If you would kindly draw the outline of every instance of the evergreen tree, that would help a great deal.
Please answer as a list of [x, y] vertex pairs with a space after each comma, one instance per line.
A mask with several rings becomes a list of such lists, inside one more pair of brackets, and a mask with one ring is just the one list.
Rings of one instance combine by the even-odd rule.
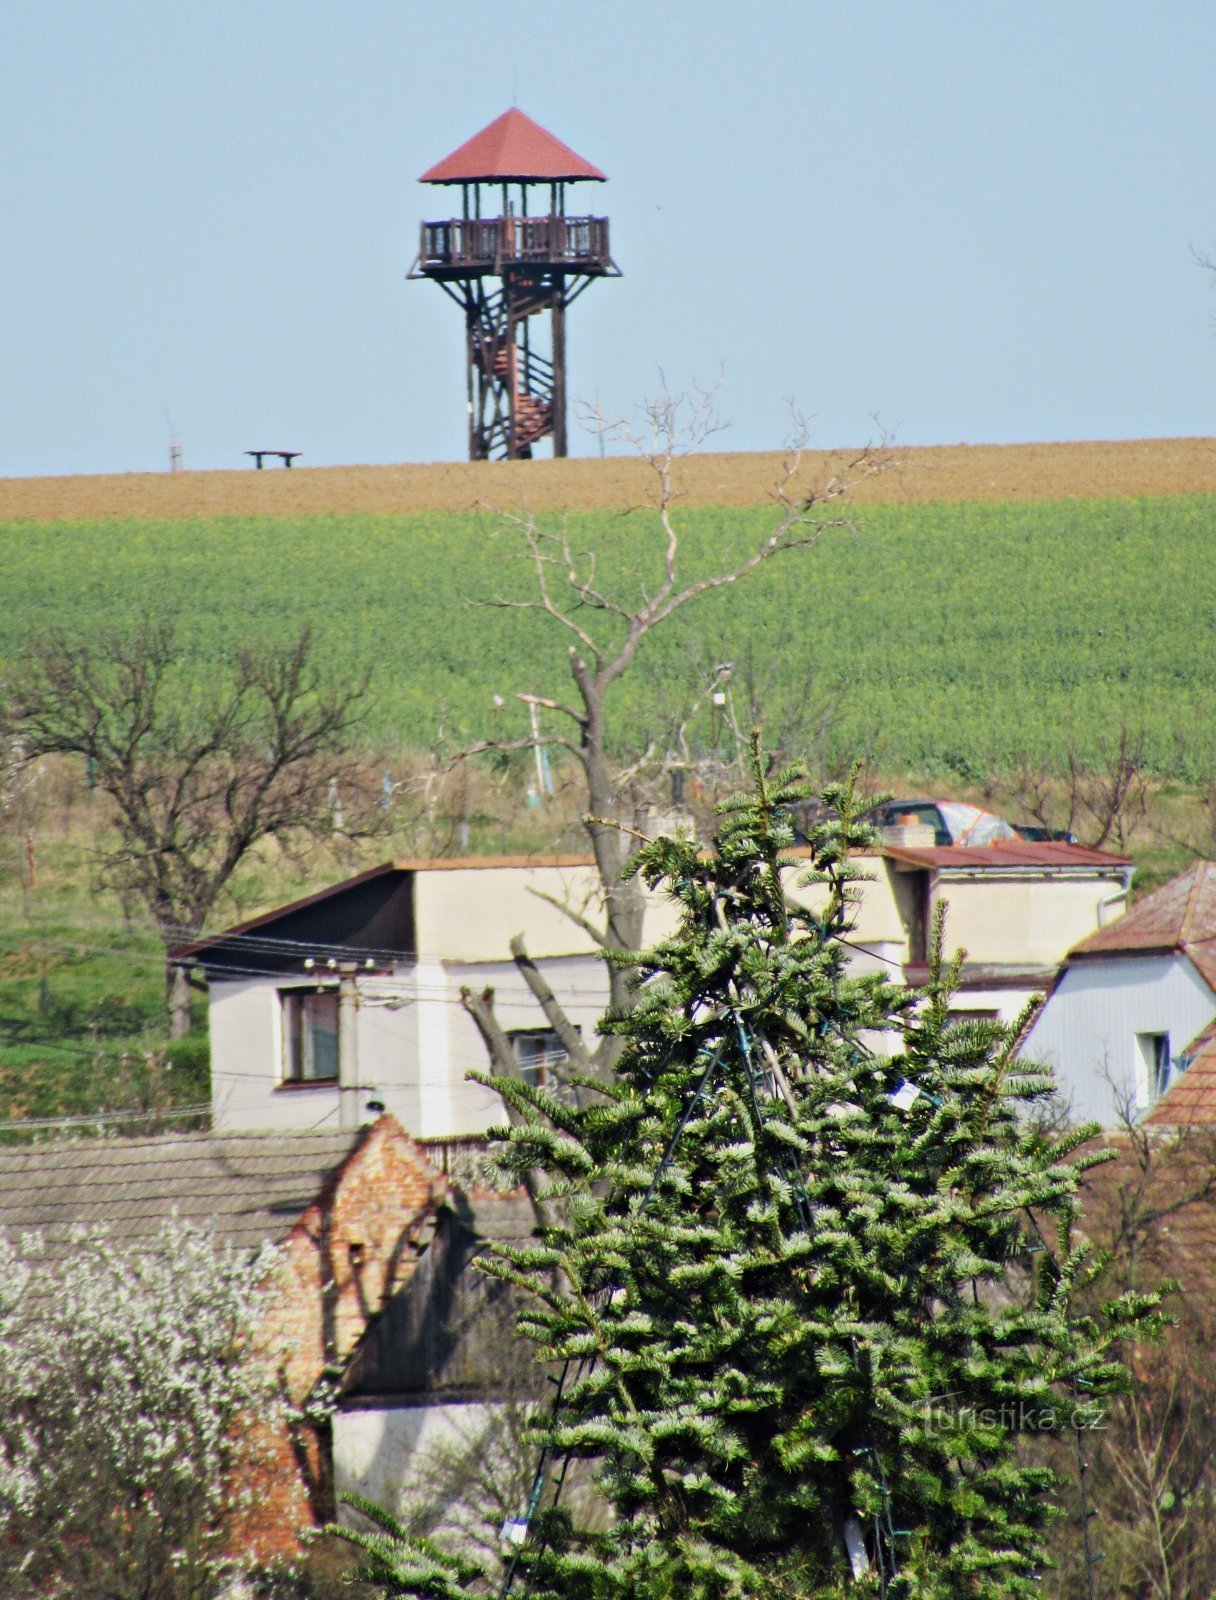
[[[683, 917], [674, 937], [627, 961], [640, 983], [636, 1007], [602, 1024], [624, 1040], [614, 1083], [579, 1110], [514, 1079], [489, 1080], [519, 1114], [500, 1159], [517, 1173], [542, 1171], [562, 1218], [528, 1247], [503, 1249], [487, 1268], [527, 1292], [520, 1327], [560, 1376], [531, 1503], [505, 1536], [517, 1542], [503, 1588], [564, 1600], [882, 1595], [892, 1600], [998, 1600], [1037, 1593], [1054, 1477], [1019, 1454], [1024, 1431], [1092, 1423], [1123, 1378], [1113, 1341], [1153, 1323], [1153, 1297], [1128, 1296], [1085, 1318], [1073, 1302], [1098, 1265], [1077, 1236], [1079, 1174], [1100, 1156], [1078, 1152], [1090, 1129], [1049, 1142], [1029, 1114], [1053, 1084], [1012, 1059], [1017, 1027], [947, 1020], [956, 967], [943, 961], [939, 922], [928, 989], [916, 993], [881, 976], [850, 976], [848, 937], [860, 870], [850, 851], [869, 840], [846, 785], [825, 794], [830, 818], [813, 829], [809, 861], [788, 858], [790, 808], [806, 794], [790, 772], [768, 783], [756, 757], [755, 793], [728, 804], [712, 852], [669, 838], [645, 846], [632, 869], [676, 898]], [[560, 1498], [569, 1462], [587, 1462], [613, 1512], [606, 1531], [580, 1529]], [[391, 1531], [380, 1546], [380, 1578], [391, 1579]], [[432, 1568], [430, 1594], [448, 1592], [444, 1575]]]

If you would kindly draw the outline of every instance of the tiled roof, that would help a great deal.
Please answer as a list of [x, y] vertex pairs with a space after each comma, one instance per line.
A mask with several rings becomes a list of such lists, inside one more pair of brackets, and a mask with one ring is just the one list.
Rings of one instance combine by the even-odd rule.
[[1122, 868], [1131, 864], [1131, 858], [1063, 841], [998, 840], [988, 845], [970, 846], [884, 847], [882, 854], [898, 862], [934, 869], [951, 868], [964, 869], [1039, 868], [1056, 869], [1101, 867]]
[[604, 181], [606, 175], [517, 108], [510, 109], [420, 176], [419, 182], [440, 183], [491, 181]]
[[1216, 1195], [1213, 1191], [1213, 1177], [1216, 1172], [1216, 1149], [1210, 1129], [1201, 1128], [1175, 1136], [1162, 1128], [1145, 1148], [1119, 1135], [1107, 1135], [1102, 1142], [1115, 1149], [1117, 1158], [1091, 1170], [1083, 1180], [1084, 1214], [1082, 1227], [1099, 1248], [1119, 1250], [1120, 1236], [1137, 1214], [1146, 1220], [1137, 1252], [1140, 1287], [1151, 1287], [1169, 1278], [1180, 1283], [1181, 1301], [1167, 1301], [1167, 1307], [1211, 1324], [1216, 1317]]
[[1070, 959], [1112, 953], [1137, 953], [1164, 952], [1185, 949], [1197, 957], [1196, 965], [1206, 961], [1216, 967], [1216, 866], [1202, 861], [1147, 896], [1124, 915], [1082, 940], [1070, 954]]
[[1216, 1020], [1214, 1020], [1181, 1053], [1188, 1063], [1145, 1119], [1145, 1124], [1164, 1127], [1216, 1125]]
[[183, 1220], [215, 1223], [219, 1240], [250, 1249], [282, 1239], [359, 1143], [360, 1133], [213, 1134], [204, 1132], [108, 1142], [84, 1140], [0, 1149], [0, 1230], [15, 1239], [25, 1232], [39, 1231], [50, 1259], [66, 1256], [74, 1227], [104, 1225], [117, 1242], [135, 1244], [151, 1238], [173, 1212]]

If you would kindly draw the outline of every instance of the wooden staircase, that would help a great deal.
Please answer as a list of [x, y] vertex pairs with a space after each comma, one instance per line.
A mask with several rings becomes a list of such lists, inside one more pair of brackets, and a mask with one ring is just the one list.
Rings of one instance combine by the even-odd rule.
[[[552, 432], [551, 384], [538, 393], [528, 386], [528, 379], [544, 378], [539, 369], [541, 360], [511, 341], [497, 340], [491, 365], [494, 378], [505, 387], [510, 397], [514, 419], [514, 434], [516, 450], [526, 448]], [[524, 369], [521, 381], [520, 366]]]

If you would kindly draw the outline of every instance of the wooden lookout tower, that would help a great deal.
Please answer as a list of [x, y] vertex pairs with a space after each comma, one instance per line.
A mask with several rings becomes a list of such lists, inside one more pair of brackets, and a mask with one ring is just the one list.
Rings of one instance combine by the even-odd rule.
[[[566, 215], [566, 190], [574, 182], [604, 182], [606, 175], [514, 107], [420, 176], [423, 183], [461, 187], [461, 216], [422, 223], [420, 251], [407, 276], [434, 279], [465, 314], [470, 459], [529, 459], [536, 441], [551, 435], [555, 457], [567, 455], [566, 310], [596, 277], [621, 276], [610, 255], [607, 218]], [[533, 334], [533, 320], [549, 312], [548, 349]]]

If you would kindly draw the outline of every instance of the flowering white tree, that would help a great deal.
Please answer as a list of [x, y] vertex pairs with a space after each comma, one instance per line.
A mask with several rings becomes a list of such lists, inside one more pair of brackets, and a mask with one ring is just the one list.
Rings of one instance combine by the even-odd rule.
[[266, 1419], [274, 1404], [274, 1375], [266, 1361], [248, 1358], [276, 1257], [271, 1247], [254, 1255], [218, 1245], [211, 1230], [173, 1220], [148, 1245], [126, 1250], [99, 1232], [81, 1234], [69, 1260], [50, 1269], [36, 1237], [15, 1245], [0, 1241], [0, 1590], [11, 1599], [71, 1595], [76, 1600], [212, 1600], [228, 1566], [223, 1529], [240, 1492], [235, 1466], [252, 1446], [250, 1421]]

